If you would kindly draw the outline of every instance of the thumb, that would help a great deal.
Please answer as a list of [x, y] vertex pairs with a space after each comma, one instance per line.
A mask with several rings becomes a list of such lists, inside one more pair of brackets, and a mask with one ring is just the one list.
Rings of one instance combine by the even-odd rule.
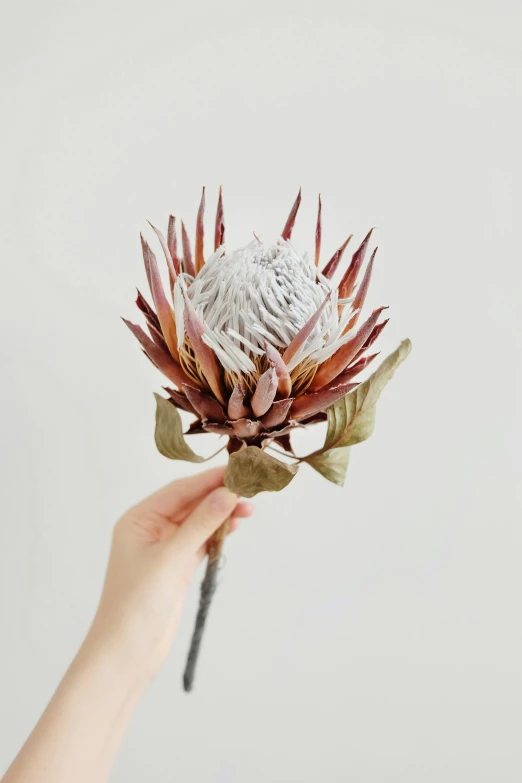
[[228, 518], [232, 513], [237, 503], [237, 496], [224, 487], [219, 487], [206, 496], [182, 524], [174, 538], [176, 546], [186, 551], [197, 552], [208, 540], [212, 535]]

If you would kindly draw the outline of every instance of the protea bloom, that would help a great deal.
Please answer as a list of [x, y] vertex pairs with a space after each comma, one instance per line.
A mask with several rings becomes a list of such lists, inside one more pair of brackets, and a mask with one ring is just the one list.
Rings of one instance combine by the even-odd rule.
[[194, 256], [185, 226], [181, 225], [182, 249], [179, 253], [174, 218], [170, 218], [167, 239], [155, 228], [167, 262], [172, 299], [170, 303], [161, 282], [157, 261], [148, 243], [141, 237], [145, 266], [155, 311], [139, 292], [137, 304], [145, 316], [150, 337], [139, 327], [126, 321], [149, 358], [176, 387], [165, 387], [173, 404], [197, 416], [188, 432], [210, 432], [229, 435], [229, 451], [236, 451], [244, 444], [264, 447], [273, 439], [291, 453], [290, 434], [295, 427], [325, 419], [325, 410], [357, 385], [357, 378], [377, 355], [367, 353], [388, 321], [378, 322], [384, 307], [377, 308], [364, 320], [360, 319], [374, 265], [375, 249], [357, 286], [373, 231], [368, 231], [337, 286], [331, 282], [350, 240], [351, 235], [321, 269], [320, 264], [321, 228], [321, 201], [318, 210], [313, 261], [297, 252], [290, 241], [301, 197], [299, 193], [278, 241], [267, 245], [256, 237], [247, 246], [232, 252], [226, 252], [222, 195], [220, 191], [214, 233], [214, 251], [204, 260], [204, 224], [205, 194], [204, 189], [197, 219]]
[[[368, 352], [388, 321], [379, 319], [385, 307], [376, 308], [365, 320], [361, 317], [372, 273], [376, 249], [362, 272], [372, 232], [365, 237], [336, 285], [333, 280], [351, 236], [339, 248], [322, 268], [320, 262], [322, 226], [320, 198], [315, 233], [314, 259], [298, 254], [290, 241], [301, 198], [300, 191], [278, 240], [269, 245], [256, 238], [240, 250], [226, 252], [222, 195], [220, 190], [215, 224], [213, 253], [205, 260], [204, 245], [205, 192], [204, 188], [197, 218], [194, 255], [185, 226], [181, 223], [181, 241], [178, 245], [175, 217], [170, 218], [167, 237], [154, 227], [168, 265], [170, 300], [164, 289], [155, 255], [142, 236], [142, 247], [148, 281], [155, 310], [139, 292], [136, 304], [145, 316], [149, 335], [140, 327], [125, 320], [151, 361], [175, 385], [164, 387], [170, 398], [157, 397], [156, 442], [162, 454], [174, 459], [202, 461], [184, 441], [178, 407], [196, 416], [187, 434], [212, 433], [228, 436], [229, 464], [224, 483], [239, 494], [250, 497], [262, 490], [280, 490], [289, 483], [303, 460], [337, 485], [344, 481], [350, 446], [367, 438], [372, 432], [377, 398], [396, 367], [410, 351], [409, 341], [404, 341], [364, 383], [359, 383], [360, 375], [378, 354]], [[224, 525], [209, 543], [207, 569], [202, 587], [200, 607], [184, 677], [185, 690], [191, 690], [198, 651], [210, 600], [215, 589], [218, 563], [226, 529]], [[325, 446], [305, 457], [295, 457], [289, 436], [294, 428], [328, 419]], [[288, 453], [290, 461], [282, 462], [264, 451], [274, 440]]]

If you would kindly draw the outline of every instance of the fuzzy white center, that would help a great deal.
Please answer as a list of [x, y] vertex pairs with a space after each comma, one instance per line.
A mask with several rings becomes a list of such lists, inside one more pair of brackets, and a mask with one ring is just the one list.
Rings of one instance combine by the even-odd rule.
[[[256, 370], [251, 357], [265, 354], [263, 346], [266, 341], [283, 351], [324, 301], [327, 294], [331, 292], [331, 299], [325, 308], [317, 325], [289, 365], [290, 370], [306, 358], [323, 361], [337, 349], [347, 318], [343, 316], [339, 321], [337, 296], [328, 279], [318, 274], [315, 266], [305, 257], [298, 255], [290, 243], [281, 239], [274, 245], [267, 245], [257, 240], [227, 255], [222, 247], [212, 255], [195, 279], [187, 277], [188, 294], [205, 327], [205, 341], [214, 350], [225, 369], [235, 373], [248, 373]], [[183, 306], [179, 282], [175, 293], [178, 337], [182, 343], [184, 333], [182, 317]]]

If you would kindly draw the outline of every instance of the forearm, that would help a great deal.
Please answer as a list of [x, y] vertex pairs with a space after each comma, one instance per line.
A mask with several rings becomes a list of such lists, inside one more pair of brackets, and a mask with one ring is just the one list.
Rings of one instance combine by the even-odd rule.
[[129, 721], [145, 687], [125, 652], [125, 648], [116, 637], [105, 639], [91, 632], [85, 641], [36, 727], [3, 779], [4, 783], [102, 783], [107, 780], [116, 754]]

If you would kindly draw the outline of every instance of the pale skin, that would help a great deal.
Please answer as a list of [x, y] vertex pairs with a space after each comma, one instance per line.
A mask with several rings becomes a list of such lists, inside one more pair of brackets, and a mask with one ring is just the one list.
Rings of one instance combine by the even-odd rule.
[[146, 689], [163, 664], [177, 632], [187, 589], [198, 565], [205, 556], [206, 544], [211, 535], [229, 518], [229, 530], [234, 530], [242, 517], [251, 516], [253, 505], [240, 500], [223, 486], [224, 469], [217, 468], [193, 477], [173, 482], [126, 512], [115, 526], [105, 583], [97, 612], [85, 640], [37, 725], [2, 780], [7, 783], [103, 783], [108, 780], [113, 763], [131, 717]]

